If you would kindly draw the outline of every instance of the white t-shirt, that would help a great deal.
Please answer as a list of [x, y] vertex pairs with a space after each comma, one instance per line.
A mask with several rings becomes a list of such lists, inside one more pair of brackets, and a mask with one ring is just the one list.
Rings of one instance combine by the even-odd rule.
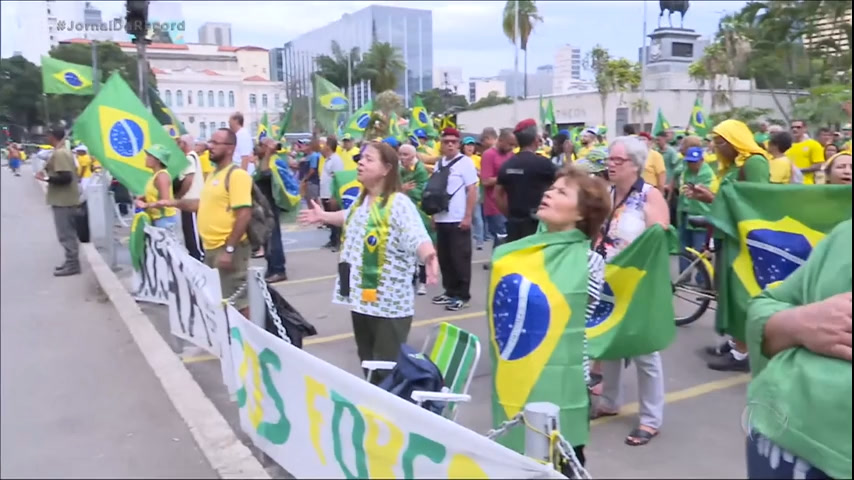
[[[245, 127], [241, 127], [236, 133], [236, 143], [232, 161], [238, 166], [241, 166], [242, 162], [242, 157], [247, 156], [253, 156], [253, 143], [251, 135]], [[254, 171], [254, 164], [250, 163], [248, 166], [247, 171], [251, 176]]]
[[320, 198], [324, 199], [328, 199], [332, 197], [331, 193], [332, 179], [334, 173], [344, 169], [343, 161], [339, 155], [334, 152], [324, 163], [324, 167], [322, 172], [320, 172]]
[[184, 171], [180, 174], [179, 179], [182, 180], [188, 175], [193, 174], [191, 186], [183, 198], [190, 199], [199, 199], [204, 184], [204, 180], [199, 157], [195, 151], [192, 151], [185, 155], [188, 161], [188, 165]]
[[[447, 193], [452, 196], [449, 202], [449, 206], [448, 211], [435, 214], [433, 218], [436, 223], [452, 223], [461, 222], [465, 215], [467, 195], [466, 187], [476, 184], [478, 180], [478, 174], [472, 159], [466, 156], [462, 156], [463, 157], [451, 167], [451, 172], [448, 178], [447, 189]], [[448, 159], [443, 157], [437, 165], [438, 169], [445, 168], [454, 158]]]

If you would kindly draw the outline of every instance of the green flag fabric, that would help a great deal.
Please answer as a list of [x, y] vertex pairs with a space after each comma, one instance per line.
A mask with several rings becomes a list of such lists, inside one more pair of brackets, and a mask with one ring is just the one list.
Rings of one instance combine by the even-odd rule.
[[538, 104], [539, 108], [539, 122], [542, 127], [547, 123], [546, 118], [546, 114], [547, 106], [543, 98], [542, 94], [539, 95], [539, 100]]
[[[569, 232], [539, 233], [498, 247], [493, 254], [488, 287], [487, 315], [490, 331], [490, 353], [493, 369], [492, 417], [494, 427], [514, 417], [527, 403], [541, 401], [551, 402], [559, 407], [561, 432], [573, 446], [586, 444], [589, 436], [588, 399], [584, 371], [584, 335], [588, 277], [587, 262], [589, 239], [579, 230]], [[524, 449], [524, 429], [512, 429], [496, 441], [518, 452]]]
[[367, 128], [370, 124], [371, 119], [371, 115], [373, 111], [373, 104], [370, 100], [365, 104], [350, 117], [343, 129], [343, 133], [352, 137], [352, 139], [357, 141], [362, 139]]
[[156, 89], [149, 87], [148, 89], [149, 101], [153, 115], [160, 123], [170, 137], [175, 138], [188, 133], [181, 121], [177, 119], [174, 113], [161, 99]]
[[543, 124], [544, 129], [547, 123], [550, 127], [550, 136], [553, 137], [557, 135], [559, 130], [557, 125], [554, 108], [553, 101], [549, 99], [546, 110], [545, 115], [545, 124]]
[[99, 161], [110, 173], [116, 179], [135, 194], [142, 194], [146, 183], [153, 173], [145, 164], [146, 155], [144, 150], [155, 144], [163, 145], [171, 153], [167, 168], [173, 179], [187, 167], [187, 161], [185, 155], [153, 115], [142, 103], [118, 73], [113, 73], [97, 95], [76, 120], [73, 127], [73, 136], [87, 145], [90, 155]]
[[278, 125], [278, 132], [274, 131], [274, 135], [279, 139], [283, 138], [287, 132], [293, 116], [293, 104], [291, 103], [288, 107], [286, 111], [280, 121]]
[[649, 228], [606, 265], [605, 276], [600, 302], [586, 325], [588, 341], [588, 351], [591, 358], [606, 360], [614, 360], [652, 353], [665, 349], [675, 338], [676, 332], [670, 276], [670, 244], [676, 230], [655, 225]]
[[143, 211], [136, 214], [133, 219], [130, 232], [128, 246], [131, 260], [131, 264], [135, 271], [140, 271], [143, 263], [145, 247], [145, 240], [144, 227], [151, 224], [151, 217]]
[[716, 326], [719, 332], [729, 334], [739, 340], [745, 341], [745, 326], [747, 306], [750, 300], [766, 288], [773, 288], [806, 261], [816, 244], [838, 224], [852, 217], [852, 187], [843, 185], [762, 184], [747, 182], [724, 182], [713, 201], [710, 219], [723, 239], [720, 266], [715, 270], [718, 277], [718, 307], [716, 313]]
[[313, 78], [315, 109], [315, 117], [317, 123], [326, 134], [333, 134], [338, 132], [339, 125], [347, 115], [349, 105], [349, 101], [340, 89], [324, 78], [316, 74]]
[[710, 130], [706, 123], [706, 117], [703, 109], [701, 100], [697, 98], [694, 105], [688, 125], [694, 134], [702, 138], [706, 137]]
[[362, 188], [362, 184], [357, 180], [358, 171], [354, 169], [352, 170], [344, 170], [335, 172], [332, 181], [332, 194], [337, 203], [340, 208], [345, 209], [349, 208], [352, 204], [360, 195]]
[[660, 133], [665, 131], [671, 128], [669, 123], [664, 116], [660, 107], [657, 112], [656, 121], [653, 127], [652, 136], [656, 136]]
[[396, 113], [392, 112], [389, 117], [389, 122], [388, 135], [402, 142], [406, 142], [406, 137], [403, 131], [400, 126], [400, 121]]
[[257, 129], [256, 134], [255, 141], [259, 144], [266, 138], [272, 134], [272, 130], [270, 126], [269, 119], [266, 111], [262, 116]]
[[93, 71], [90, 66], [80, 65], [58, 60], [48, 56], [41, 56], [41, 69], [44, 93], [59, 94], [84, 95], [94, 95], [93, 75]]
[[433, 119], [430, 114], [426, 109], [420, 96], [416, 95], [415, 98], [411, 113], [410, 127], [412, 130], [419, 129], [423, 129], [428, 136], [437, 134]]

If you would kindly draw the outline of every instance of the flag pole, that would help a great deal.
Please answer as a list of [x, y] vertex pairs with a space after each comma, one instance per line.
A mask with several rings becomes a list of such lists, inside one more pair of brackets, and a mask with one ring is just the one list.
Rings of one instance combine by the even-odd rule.
[[519, 46], [516, 40], [520, 38], [519, 31], [519, 0], [515, 0], [514, 13], [514, 81], [513, 123], [515, 125], [518, 121], [518, 94], [519, 56]]
[[648, 51], [646, 43], [647, 37], [647, 1], [643, 0], [643, 31], [641, 63], [641, 80], [640, 84], [641, 90], [641, 95], [640, 116], [641, 121], [639, 131], [645, 131], [646, 96], [646, 72]]

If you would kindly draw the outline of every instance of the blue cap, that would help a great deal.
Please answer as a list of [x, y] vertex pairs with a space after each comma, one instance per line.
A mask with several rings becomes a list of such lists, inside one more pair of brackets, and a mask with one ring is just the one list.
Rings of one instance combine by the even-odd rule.
[[419, 128], [414, 131], [414, 135], [419, 138], [427, 138], [427, 135], [424, 129]]
[[685, 155], [684, 160], [691, 163], [696, 162], [703, 160], [703, 156], [704, 152], [701, 147], [692, 147], [687, 150]]
[[467, 137], [465, 137], [462, 142], [462, 145], [475, 144], [476, 144], [476, 140], [473, 137], [469, 136]]
[[570, 134], [569, 130], [563, 129], [561, 130], [560, 130], [558, 134], [561, 135], [563, 135], [569, 138]]
[[388, 137], [384, 139], [381, 141], [393, 147], [394, 148], [398, 148], [400, 145], [399, 141], [396, 138], [392, 137]]

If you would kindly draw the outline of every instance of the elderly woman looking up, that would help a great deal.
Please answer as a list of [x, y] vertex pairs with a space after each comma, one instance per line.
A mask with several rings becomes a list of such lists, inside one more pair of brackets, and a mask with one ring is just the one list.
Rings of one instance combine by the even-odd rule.
[[[609, 146], [607, 162], [609, 179], [612, 183], [610, 190], [612, 208], [602, 227], [602, 236], [596, 248], [609, 261], [627, 247], [649, 227], [659, 223], [666, 229], [670, 222], [668, 205], [660, 191], [644, 181], [641, 176], [649, 153], [645, 143], [634, 137], [617, 137]], [[639, 426], [631, 431], [626, 439], [627, 444], [633, 446], [645, 445], [657, 435], [663, 419], [664, 397], [664, 378], [660, 354], [657, 352], [632, 358], [637, 369], [640, 412]], [[621, 400], [621, 361], [602, 361], [603, 388], [598, 407], [594, 411], [594, 417], [617, 415]]]

